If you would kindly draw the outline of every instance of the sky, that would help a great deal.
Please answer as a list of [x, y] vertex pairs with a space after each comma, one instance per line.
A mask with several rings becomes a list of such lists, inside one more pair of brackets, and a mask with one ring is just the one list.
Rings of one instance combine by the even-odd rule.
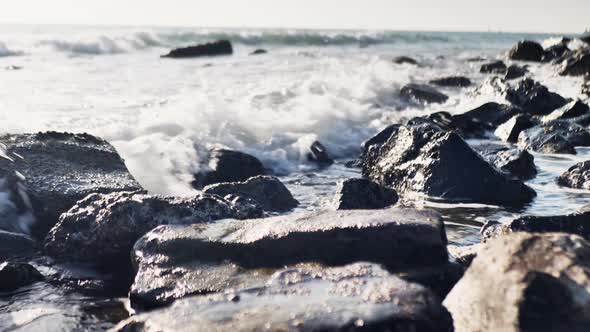
[[0, 23], [53, 24], [128, 25], [221, 27], [262, 27], [348, 29], [362, 29], [476, 31], [553, 32], [580, 33], [590, 28], [590, 0], [206, 0], [4, 0], [0, 14]]

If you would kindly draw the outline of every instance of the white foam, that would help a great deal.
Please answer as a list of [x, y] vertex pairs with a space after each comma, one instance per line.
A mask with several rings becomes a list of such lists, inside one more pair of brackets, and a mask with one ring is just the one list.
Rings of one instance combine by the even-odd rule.
[[24, 52], [20, 51], [16, 51], [8, 48], [5, 43], [1, 42], [0, 43], [0, 57], [11, 56], [19, 56], [24, 54]]

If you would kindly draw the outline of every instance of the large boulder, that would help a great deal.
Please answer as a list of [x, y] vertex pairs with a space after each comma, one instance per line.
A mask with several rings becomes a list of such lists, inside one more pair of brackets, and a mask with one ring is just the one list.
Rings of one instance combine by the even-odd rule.
[[366, 179], [355, 178], [353, 179], [349, 179], [339, 182], [335, 198], [335, 206], [337, 210], [370, 209], [381, 209], [395, 204], [398, 200], [398, 196], [395, 190], [384, 187], [376, 183]]
[[540, 62], [545, 54], [543, 47], [538, 43], [533, 41], [529, 41], [525, 40], [520, 42], [512, 48], [509, 52], [508, 57], [512, 60], [514, 60]]
[[390, 209], [388, 210], [315, 212], [261, 219], [239, 220], [223, 220], [215, 223], [186, 226], [160, 226], [142, 237], [134, 246], [132, 256], [137, 272], [130, 294], [133, 304], [145, 307], [162, 305], [191, 294], [199, 294], [264, 285], [269, 272], [279, 268], [304, 263], [314, 263], [326, 266], [337, 266], [360, 261], [376, 262], [383, 265], [392, 271], [424, 267], [437, 267], [447, 263], [446, 236], [441, 217], [435, 212], [404, 209]]
[[589, 106], [585, 103], [578, 99], [573, 101], [572, 101], [560, 108], [554, 111], [548, 115], [543, 118], [543, 122], [549, 122], [557, 120], [573, 119], [589, 114]]
[[162, 58], [186, 58], [197, 57], [210, 56], [229, 55], [233, 54], [233, 48], [231, 42], [227, 40], [220, 40], [220, 41], [181, 48], [179, 48], [172, 50], [167, 54], [162, 56]]
[[203, 193], [218, 195], [224, 197], [228, 195], [233, 195], [253, 200], [259, 204], [266, 212], [285, 212], [297, 207], [298, 201], [294, 199], [290, 192], [279, 179], [269, 176], [257, 176], [242, 182], [235, 182], [214, 184], [208, 186], [203, 189]]
[[546, 87], [535, 81], [529, 78], [521, 79], [515, 86], [508, 87], [505, 92], [506, 99], [514, 105], [521, 108], [523, 113], [534, 115], [548, 115], [553, 111], [565, 105], [568, 101], [559, 95], [549, 91]]
[[559, 74], [563, 76], [577, 76], [590, 75], [590, 50], [583, 48], [575, 52], [562, 63], [561, 68]]
[[205, 169], [195, 175], [195, 179], [191, 184], [197, 189], [201, 189], [205, 186], [218, 183], [233, 182], [238, 182], [245, 181], [252, 177], [266, 174], [263, 164], [255, 157], [245, 153], [226, 149], [211, 149], [207, 159], [207, 165], [203, 165]]
[[494, 133], [497, 137], [506, 142], [513, 143], [517, 143], [520, 133], [525, 130], [536, 126], [540, 123], [538, 121], [527, 114], [518, 114], [513, 117], [498, 127]]
[[400, 96], [408, 100], [420, 103], [443, 103], [448, 100], [448, 96], [440, 92], [432, 87], [428, 85], [411, 83], [404, 86], [400, 91]]
[[487, 331], [526, 332], [577, 331], [589, 331], [590, 324], [590, 244], [579, 236], [563, 234], [519, 234], [499, 238], [488, 243], [480, 249], [464, 276], [445, 299], [443, 303], [453, 316], [455, 331], [460, 332]]
[[50, 231], [45, 240], [44, 246], [46, 253], [53, 257], [63, 260], [95, 264], [110, 270], [116, 270], [129, 265], [129, 253], [135, 242], [146, 233], [159, 225], [204, 223], [225, 218], [234, 218], [236, 214], [227, 201], [217, 196], [204, 194], [185, 198], [162, 197], [130, 192], [121, 192], [109, 194], [93, 194], [80, 201], [71, 209], [60, 217], [58, 224]]
[[44, 280], [44, 278], [39, 271], [38, 271], [31, 265], [23, 263], [18, 263], [4, 262], [0, 264], [0, 292], [8, 292], [16, 290], [19, 288]]
[[450, 77], [445, 77], [438, 79], [434, 79], [428, 82], [431, 83], [429, 84], [445, 87], [467, 87], [471, 85], [472, 83], [470, 79], [466, 77], [462, 76], [448, 76]]
[[447, 332], [452, 330], [452, 319], [435, 295], [421, 286], [404, 281], [389, 274], [377, 265], [365, 263], [359, 263], [342, 267], [324, 268], [313, 266], [303, 266], [281, 270], [272, 275], [267, 283], [262, 287], [206, 296], [198, 296], [180, 300], [167, 308], [135, 316], [119, 324], [115, 331], [244, 331], [350, 331]]
[[409, 192], [421, 193], [429, 197], [449, 201], [518, 206], [530, 202], [536, 195], [534, 191], [519, 180], [513, 179], [497, 170], [486, 161], [455, 133], [447, 132], [432, 124], [424, 123], [423, 124], [403, 126], [377, 151], [366, 156], [363, 165], [363, 175], [382, 185], [394, 188], [400, 193]]
[[582, 126], [572, 122], [562, 120], [560, 121], [555, 121], [545, 124], [533, 127], [523, 131], [519, 135], [518, 144], [521, 149], [530, 149], [537, 152], [550, 153], [576, 154], [575, 146], [590, 146], [590, 132]]
[[584, 161], [586, 162], [579, 163], [571, 167], [565, 172], [557, 178], [557, 183], [562, 186], [578, 189], [590, 190], [590, 161]]
[[[140, 185], [129, 172], [124, 162], [112, 145], [102, 139], [86, 134], [78, 134], [48, 132], [33, 134], [7, 135], [0, 139], [6, 146], [6, 153], [12, 160], [0, 158], [0, 178], [5, 178], [13, 192], [11, 196], [16, 200], [15, 204], [24, 210], [31, 204], [37, 222], [32, 227], [31, 232], [35, 237], [42, 238], [57, 221], [60, 215], [76, 204], [77, 201], [92, 193], [109, 193], [113, 192], [143, 190]], [[28, 199], [21, 199], [25, 193]]]
[[8, 232], [0, 230], [0, 261], [11, 258], [20, 257], [25, 257], [29, 256], [35, 252], [35, 242], [28, 236], [24, 234]]
[[481, 74], [482, 73], [495, 74], [502, 74], [506, 73], [507, 69], [507, 68], [506, 64], [502, 61], [494, 61], [494, 62], [483, 64], [480, 69]]

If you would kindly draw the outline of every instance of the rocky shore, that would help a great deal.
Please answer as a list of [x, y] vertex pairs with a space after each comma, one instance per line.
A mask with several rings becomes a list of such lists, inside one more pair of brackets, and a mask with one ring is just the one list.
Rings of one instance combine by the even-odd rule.
[[[436, 112], [393, 123], [360, 145], [361, 155], [346, 164], [362, 173], [362, 178], [343, 179], [330, 201], [330, 210], [293, 212], [301, 204], [281, 178], [256, 157], [240, 151], [218, 148], [207, 151], [207, 168], [196, 173], [191, 184], [199, 193], [189, 197], [169, 197], [149, 194], [132, 175], [120, 155], [109, 142], [89, 134], [52, 132], [0, 136], [4, 157], [0, 157], [0, 185], [9, 202], [0, 218], [0, 298], [17, 298], [20, 289], [42, 283], [80, 294], [92, 294], [107, 301], [125, 297], [128, 308], [116, 307], [103, 315], [108, 324], [95, 328], [116, 331], [466, 331], [589, 331], [590, 319], [590, 206], [565, 215], [539, 216], [520, 213], [537, 198], [536, 188], [525, 182], [543, 172], [535, 163], [535, 154], [576, 155], [581, 147], [590, 147], [590, 110], [585, 100], [568, 98], [538, 82], [526, 67], [533, 62], [560, 76], [587, 77], [579, 91], [587, 91], [590, 74], [590, 45], [570, 49], [571, 39], [546, 48], [533, 41], [521, 41], [496, 62], [482, 63], [479, 71], [490, 78], [472, 91], [495, 90], [505, 101], [490, 101], [462, 114]], [[419, 202], [500, 206], [516, 212], [512, 221], [484, 220], [480, 243], [464, 246], [450, 245], [446, 228], [455, 221], [442, 211], [419, 207]], [[411, 83], [399, 89], [399, 97], [410, 103], [430, 105], [449, 101], [442, 88], [465, 89], [475, 84], [469, 77], [449, 76], [430, 81]], [[574, 190], [590, 190], [590, 160], [574, 164], [553, 182], [557, 185]], [[174, 50], [164, 57], [178, 58], [232, 54], [231, 42], [220, 42]], [[306, 153], [307, 161], [324, 170], [335, 163], [326, 147], [315, 140]], [[36, 326], [0, 308], [0, 329], [14, 330]], [[408, 57], [397, 57], [391, 65], [421, 66], [419, 62]], [[98, 273], [91, 276], [79, 270], [80, 265]], [[28, 313], [41, 320], [45, 313]]]

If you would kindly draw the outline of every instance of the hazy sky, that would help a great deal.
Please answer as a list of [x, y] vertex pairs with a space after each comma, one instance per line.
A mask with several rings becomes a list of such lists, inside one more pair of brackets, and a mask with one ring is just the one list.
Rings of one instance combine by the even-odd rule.
[[1, 8], [0, 23], [52, 23], [77, 24], [158, 25], [232, 27], [293, 27], [308, 28], [426, 30], [488, 30], [546, 32], [582, 32], [590, 27], [590, 0], [205, 0], [13, 0], [5, 0]]

